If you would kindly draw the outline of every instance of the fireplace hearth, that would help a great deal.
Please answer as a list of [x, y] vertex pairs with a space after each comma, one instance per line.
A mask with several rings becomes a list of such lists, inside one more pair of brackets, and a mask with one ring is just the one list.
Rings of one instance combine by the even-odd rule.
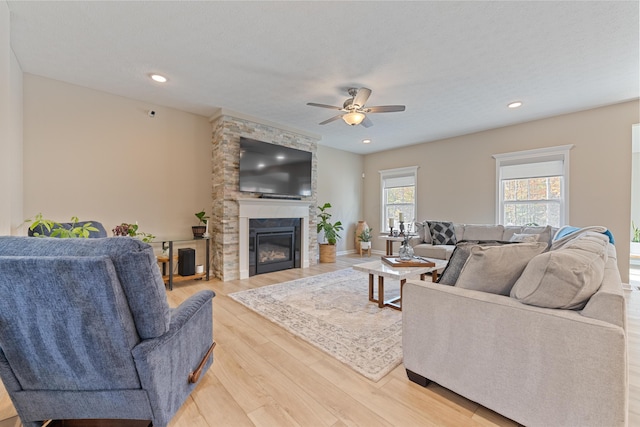
[[300, 267], [300, 219], [286, 218], [269, 218], [267, 219], [250, 219], [249, 224], [249, 276]]

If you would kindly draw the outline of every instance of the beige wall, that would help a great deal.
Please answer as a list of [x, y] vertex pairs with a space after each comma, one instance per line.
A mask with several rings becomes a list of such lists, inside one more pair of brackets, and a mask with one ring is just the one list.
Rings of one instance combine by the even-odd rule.
[[6, 2], [0, 1], [0, 8], [0, 201], [0, 235], [16, 234], [22, 221], [22, 72], [19, 64], [10, 46], [10, 14]]
[[[496, 219], [496, 191], [494, 154], [569, 144], [575, 145], [570, 154], [570, 224], [575, 226], [602, 225], [609, 227], [615, 236], [620, 269], [624, 281], [628, 280], [631, 162], [631, 127], [638, 122], [639, 112], [638, 101], [629, 102], [477, 133], [373, 154], [365, 156], [364, 211], [370, 225], [379, 230], [380, 206], [379, 170], [418, 165], [418, 219], [439, 219], [467, 223], [494, 223]], [[384, 250], [383, 244], [374, 240], [374, 250]]]
[[341, 221], [345, 230], [340, 234], [342, 238], [338, 241], [337, 250], [339, 254], [355, 250], [355, 231], [358, 221], [363, 219], [368, 220], [362, 216], [362, 207], [364, 199], [362, 172], [364, 168], [364, 156], [319, 145], [317, 153], [318, 162], [317, 202], [319, 206], [329, 202], [332, 206], [330, 212], [333, 220]]
[[[194, 213], [211, 205], [211, 125], [206, 117], [133, 100], [33, 75], [24, 74], [24, 215], [29, 218], [41, 211], [46, 217], [65, 222], [75, 215], [82, 220], [94, 219], [102, 222], [108, 231], [121, 222], [139, 222], [140, 230], [160, 236], [190, 236], [192, 225], [198, 224]], [[158, 111], [154, 119], [147, 116], [150, 109]]]

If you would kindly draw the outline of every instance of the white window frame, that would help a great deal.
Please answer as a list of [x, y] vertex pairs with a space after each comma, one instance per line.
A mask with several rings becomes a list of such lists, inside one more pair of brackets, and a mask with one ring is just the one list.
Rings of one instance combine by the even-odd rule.
[[570, 187], [569, 182], [570, 175], [569, 171], [570, 163], [570, 157], [569, 152], [575, 146], [573, 144], [507, 153], [497, 154], [492, 156], [496, 161], [496, 224], [501, 224], [503, 221], [504, 211], [502, 177], [503, 166], [522, 165], [554, 161], [562, 161], [562, 198], [560, 201], [560, 227], [569, 223], [569, 191]]
[[[418, 166], [411, 166], [402, 168], [388, 169], [379, 171], [380, 177], [381, 213], [380, 222], [380, 233], [388, 232], [388, 220], [386, 217], [386, 209], [385, 184], [386, 179], [395, 178], [412, 177], [414, 184], [414, 215], [417, 219], [418, 180], [417, 182], [417, 176]], [[410, 222], [412, 218], [405, 218], [405, 223]]]

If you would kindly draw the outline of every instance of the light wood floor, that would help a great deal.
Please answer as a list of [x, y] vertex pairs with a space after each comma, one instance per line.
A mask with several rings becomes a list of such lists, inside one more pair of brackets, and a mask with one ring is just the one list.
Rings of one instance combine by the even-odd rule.
[[[377, 383], [371, 382], [334, 359], [232, 300], [227, 295], [234, 292], [337, 270], [368, 260], [357, 255], [338, 257], [336, 264], [322, 264], [308, 268], [267, 274], [228, 283], [215, 280], [186, 282], [174, 285], [174, 290], [168, 293], [170, 304], [174, 307], [200, 289], [213, 289], [217, 295], [214, 299], [214, 335], [217, 343], [214, 364], [170, 424], [171, 427], [255, 426], [325, 426], [329, 427], [358, 426], [516, 426], [514, 422], [432, 383], [426, 389], [409, 382], [401, 365]], [[640, 291], [628, 292], [629, 328], [630, 426], [640, 425]], [[0, 387], [0, 427], [17, 427], [21, 424], [4, 389]]]

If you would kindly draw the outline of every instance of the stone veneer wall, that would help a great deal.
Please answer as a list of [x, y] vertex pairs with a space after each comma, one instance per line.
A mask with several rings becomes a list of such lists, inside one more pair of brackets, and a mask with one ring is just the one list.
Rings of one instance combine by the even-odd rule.
[[237, 200], [241, 198], [259, 197], [259, 194], [239, 192], [239, 144], [241, 136], [288, 147], [312, 152], [312, 196], [302, 199], [310, 201], [309, 216], [309, 265], [317, 264], [316, 202], [317, 188], [317, 145], [318, 139], [245, 119], [223, 114], [213, 119], [212, 150], [212, 211], [209, 230], [213, 237], [212, 248], [212, 270], [214, 275], [224, 281], [239, 279], [239, 206]]

